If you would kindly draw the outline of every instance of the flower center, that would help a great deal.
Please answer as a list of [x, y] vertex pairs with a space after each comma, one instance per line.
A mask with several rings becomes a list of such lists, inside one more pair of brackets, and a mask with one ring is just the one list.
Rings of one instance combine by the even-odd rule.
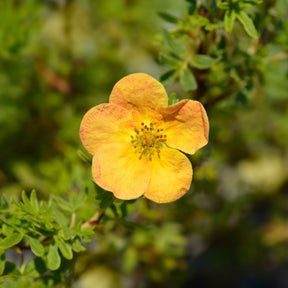
[[167, 139], [167, 135], [163, 134], [163, 129], [157, 129], [157, 128], [156, 124], [151, 122], [148, 126], [142, 122], [140, 128], [135, 128], [135, 135], [131, 136], [131, 142], [135, 150], [136, 151], [134, 152], [139, 154], [139, 160], [143, 157], [149, 157], [150, 161], [154, 155], [158, 155], [159, 158], [160, 156], [160, 150], [165, 147], [167, 147], [166, 143]]

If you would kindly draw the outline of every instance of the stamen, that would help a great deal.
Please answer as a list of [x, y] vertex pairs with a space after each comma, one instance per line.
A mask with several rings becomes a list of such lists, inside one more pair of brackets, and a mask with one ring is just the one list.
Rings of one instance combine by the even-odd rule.
[[167, 140], [167, 135], [160, 133], [165, 130], [157, 128], [156, 123], [150, 122], [148, 126], [143, 122], [141, 122], [140, 127], [134, 127], [135, 135], [131, 135], [131, 140], [132, 146], [135, 150], [135, 151], [139, 156], [139, 161], [143, 157], [147, 158], [151, 161], [154, 159], [151, 159], [157, 155], [160, 159], [160, 153], [161, 149], [167, 147], [165, 143]]

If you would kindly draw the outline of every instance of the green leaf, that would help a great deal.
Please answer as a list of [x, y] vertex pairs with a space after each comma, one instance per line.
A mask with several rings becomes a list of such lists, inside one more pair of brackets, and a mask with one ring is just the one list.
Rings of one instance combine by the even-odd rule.
[[36, 238], [32, 237], [28, 237], [28, 238], [30, 242], [31, 249], [32, 251], [35, 255], [41, 257], [42, 255], [43, 257], [44, 251], [45, 253], [44, 248], [40, 241]]
[[216, 64], [219, 59], [220, 58], [213, 58], [209, 56], [200, 54], [199, 54], [192, 57], [191, 58], [189, 62], [192, 66], [197, 68], [200, 69], [207, 69]]
[[73, 213], [74, 211], [72, 204], [66, 201], [60, 197], [59, 197], [55, 195], [53, 195], [53, 199], [55, 202], [61, 209], [70, 213]]
[[30, 277], [36, 278], [37, 277], [41, 277], [41, 276], [47, 269], [46, 265], [43, 259], [38, 257], [32, 260], [27, 263], [23, 272], [23, 275]]
[[6, 194], [0, 194], [0, 208], [3, 209], [7, 209], [11, 206], [10, 202], [5, 195]]
[[228, 2], [221, 2], [216, 5], [221, 9], [224, 9], [225, 10], [229, 9], [231, 4], [227, 1]]
[[21, 275], [21, 274], [18, 268], [15, 264], [10, 262], [6, 262], [5, 264], [5, 268], [3, 274], [4, 275], [10, 275], [8, 276], [15, 275]]
[[70, 226], [62, 226], [62, 230], [60, 231], [61, 235], [61, 236], [64, 240], [68, 240], [69, 239], [74, 235], [74, 231], [70, 231], [72, 230], [68, 227]]
[[243, 7], [256, 6], [264, 2], [261, 0], [243, 0], [239, 3], [239, 7], [241, 8]]
[[2, 226], [2, 232], [4, 236], [8, 236], [12, 234], [14, 230], [14, 228], [4, 223]]
[[30, 197], [30, 201], [32, 205], [36, 210], [37, 211], [39, 211], [39, 203], [37, 197], [36, 191], [33, 189], [31, 192]]
[[61, 260], [60, 256], [58, 252], [58, 248], [54, 241], [53, 242], [49, 247], [48, 254], [47, 262], [48, 260], [48, 268], [52, 270], [56, 270], [60, 267], [61, 261]]
[[23, 197], [21, 197], [24, 204], [24, 208], [28, 213], [33, 215], [37, 214], [37, 211], [33, 206], [29, 200], [24, 190], [23, 189], [21, 196]]
[[118, 218], [119, 218], [119, 214], [117, 210], [117, 208], [114, 203], [109, 206], [109, 207], [112, 211], [115, 217]]
[[70, 260], [73, 258], [73, 253], [69, 245], [64, 241], [58, 237], [56, 239], [58, 247], [63, 256], [67, 259]]
[[77, 253], [82, 252], [80, 251], [84, 251], [86, 250], [85, 246], [81, 243], [81, 241], [79, 237], [75, 237], [73, 240], [72, 245], [72, 249]]
[[210, 31], [216, 30], [219, 29], [223, 29], [223, 24], [221, 23], [217, 24], [209, 23], [205, 25], [205, 30]]
[[77, 210], [85, 200], [86, 199], [86, 195], [83, 193], [83, 194], [80, 198], [78, 195], [74, 194], [71, 195], [70, 202], [72, 206], [73, 210], [73, 212]]
[[180, 19], [177, 17], [168, 13], [164, 12], [158, 12], [158, 14], [161, 18], [167, 22], [175, 24], [179, 23]]
[[4, 271], [5, 267], [6, 260], [5, 253], [4, 249], [2, 250], [0, 250], [0, 275], [2, 275]]
[[185, 51], [184, 47], [180, 44], [178, 43], [174, 40], [169, 32], [165, 30], [163, 30], [162, 34], [164, 39], [167, 44], [172, 50], [174, 52], [177, 54], [183, 54]]
[[177, 99], [176, 93], [173, 93], [169, 96], [168, 101], [168, 105], [172, 105], [178, 103], [179, 101], [179, 99]]
[[170, 68], [174, 68], [178, 66], [179, 65], [179, 61], [184, 61], [181, 58], [177, 57], [177, 58], [166, 55], [167, 54], [160, 53], [159, 57], [159, 61], [160, 63], [161, 64], [166, 67]]
[[104, 209], [108, 207], [114, 202], [115, 198], [113, 194], [113, 193], [106, 191], [100, 187], [95, 184], [96, 189], [96, 194], [95, 199], [99, 201], [99, 205], [101, 209]]
[[180, 71], [180, 82], [182, 87], [184, 91], [195, 90], [197, 89], [197, 83], [195, 78], [193, 74], [188, 68], [187, 66], [183, 66], [181, 70]]
[[188, 12], [190, 15], [194, 14], [195, 11], [197, 7], [197, 0], [187, 0], [185, 1], [189, 3]]
[[87, 242], [91, 242], [92, 238], [91, 240], [91, 236], [95, 235], [94, 228], [93, 226], [86, 228], [80, 231], [81, 233], [80, 237], [81, 236], [83, 240], [83, 241], [89, 243]]
[[241, 107], [245, 107], [247, 104], [248, 100], [246, 94], [241, 91], [235, 96], [234, 103], [234, 104]]
[[81, 149], [76, 152], [78, 152], [78, 156], [85, 162], [86, 162], [91, 165], [92, 165], [92, 156], [90, 154], [89, 155], [87, 151], [84, 151], [84, 149]]
[[231, 32], [234, 26], [235, 21], [236, 17], [236, 15], [234, 9], [230, 10], [229, 10], [225, 12], [224, 21], [226, 31]]
[[238, 19], [242, 24], [245, 30], [249, 36], [255, 39], [258, 39], [258, 36], [257, 31], [251, 18], [242, 10], [238, 12], [237, 11], [236, 16]]
[[178, 74], [176, 69], [172, 69], [161, 75], [159, 80], [164, 84], [166, 84], [166, 85], [170, 83], [176, 79], [177, 78], [177, 74]]
[[0, 247], [1, 251], [2, 249], [6, 249], [11, 247], [17, 244], [22, 240], [23, 236], [19, 233], [15, 233], [7, 237], [0, 241]]
[[195, 24], [201, 27], [205, 26], [210, 24], [209, 18], [208, 20], [207, 18], [200, 15], [197, 15], [197, 17], [192, 17], [195, 19], [193, 19], [195, 22]]

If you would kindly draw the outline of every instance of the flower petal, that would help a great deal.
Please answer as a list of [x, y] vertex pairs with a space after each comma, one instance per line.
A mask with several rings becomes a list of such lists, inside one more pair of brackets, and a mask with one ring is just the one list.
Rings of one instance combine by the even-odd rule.
[[181, 150], [186, 153], [193, 154], [200, 148], [206, 145], [208, 141], [209, 125], [208, 118], [205, 110], [201, 103], [197, 101], [189, 100], [183, 100], [175, 104], [166, 108], [160, 109], [164, 119], [164, 124], [163, 124], [165, 133], [167, 136], [167, 142], [166, 142], [169, 147], [175, 148]]
[[123, 144], [113, 143], [104, 146], [97, 151], [93, 157], [92, 168], [92, 174], [95, 181], [98, 185], [107, 190], [113, 192], [114, 196], [117, 198], [125, 200], [139, 198], [147, 189], [149, 184], [150, 174], [148, 159], [144, 158], [140, 160], [138, 155], [134, 151], [130, 143], [129, 144], [121, 143]]
[[114, 104], [101, 104], [94, 107], [87, 112], [84, 116], [81, 123], [80, 130], [80, 138], [84, 147], [86, 148], [89, 153], [93, 155], [98, 148], [106, 144], [124, 141], [130, 141], [129, 126], [131, 132], [132, 122], [132, 117], [130, 112], [122, 107]]
[[151, 171], [151, 178], [149, 188], [143, 195], [147, 198], [158, 203], [167, 203], [172, 202], [178, 199], [184, 195], [189, 189], [191, 184], [192, 178], [192, 166], [190, 162], [186, 156], [182, 153], [175, 149], [168, 148], [166, 149], [162, 149], [160, 153], [160, 159], [155, 158], [150, 161]]
[[162, 84], [152, 77], [146, 74], [142, 73], [134, 73], [136, 74], [131, 74], [123, 78], [115, 84], [110, 96], [109, 102], [119, 105], [128, 109], [136, 110], [141, 111], [145, 111], [147, 107], [151, 109], [156, 110], [160, 107], [164, 107], [168, 106], [168, 97], [165, 89]]

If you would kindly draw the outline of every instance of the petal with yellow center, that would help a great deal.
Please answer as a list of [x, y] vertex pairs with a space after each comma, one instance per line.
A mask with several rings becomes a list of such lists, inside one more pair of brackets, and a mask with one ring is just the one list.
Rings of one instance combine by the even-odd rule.
[[132, 110], [145, 111], [148, 107], [153, 110], [156, 110], [160, 107], [164, 107], [168, 106], [168, 97], [165, 89], [162, 84], [152, 77], [144, 73], [134, 73], [136, 74], [131, 74], [123, 78], [116, 83], [111, 93], [109, 101], [110, 102]]
[[144, 157], [140, 160], [138, 155], [134, 152], [130, 143], [112, 143], [104, 146], [98, 150], [96, 152], [93, 157], [92, 168], [92, 174], [94, 179], [97, 184], [106, 190], [113, 192], [114, 196], [119, 199], [127, 200], [131, 199], [135, 199], [141, 196], [148, 188], [150, 177], [150, 173], [148, 159]]
[[160, 203], [167, 203], [172, 202], [178, 199], [184, 195], [189, 189], [191, 184], [193, 171], [192, 170], [192, 166], [188, 158], [182, 153], [175, 149], [167, 148], [161, 150], [160, 154], [160, 158], [157, 159], [156, 157], [150, 162], [151, 170], [151, 177], [150, 184], [148, 190], [144, 194], [145, 197], [155, 202]]
[[133, 123], [131, 113], [123, 107], [113, 104], [101, 104], [94, 107], [87, 112], [84, 116], [81, 123], [80, 128], [80, 138], [84, 147], [86, 148], [89, 153], [93, 155], [99, 148], [106, 144], [125, 141], [129, 142]]
[[206, 145], [208, 141], [209, 125], [208, 118], [205, 110], [201, 103], [197, 101], [189, 100], [183, 100], [179, 102], [166, 108], [161, 109], [164, 120], [163, 128], [167, 136], [167, 140], [166, 144], [170, 147], [178, 149], [186, 153], [193, 154], [200, 148]]

